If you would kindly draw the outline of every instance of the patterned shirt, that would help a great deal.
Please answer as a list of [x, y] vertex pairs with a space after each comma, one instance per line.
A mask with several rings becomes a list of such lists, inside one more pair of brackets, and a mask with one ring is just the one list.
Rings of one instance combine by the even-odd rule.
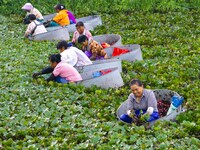
[[143, 94], [140, 102], [138, 103], [136, 100], [136, 98], [133, 93], [130, 94], [128, 98], [128, 110], [134, 110], [132, 109], [137, 110], [147, 110], [148, 107], [153, 107], [154, 109], [154, 111], [158, 112], [157, 105], [157, 101], [155, 97], [154, 92], [151, 90], [143, 89]]
[[85, 31], [81, 34], [77, 31], [74, 32], [72, 42], [75, 43], [76, 43], [79, 37], [79, 36], [84, 35], [89, 39], [87, 40], [92, 40], [92, 34], [86, 29], [83, 30]]
[[89, 50], [92, 54], [93, 55], [89, 58], [92, 60], [94, 60], [98, 57], [104, 57], [104, 59], [107, 55], [104, 49], [103, 48], [97, 41], [93, 40], [89, 40], [88, 45], [86, 49], [87, 50]]

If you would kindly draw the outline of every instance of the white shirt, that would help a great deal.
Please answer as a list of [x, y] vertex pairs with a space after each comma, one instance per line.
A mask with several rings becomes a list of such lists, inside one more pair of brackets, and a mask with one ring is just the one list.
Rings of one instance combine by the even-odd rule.
[[92, 64], [92, 62], [86, 55], [83, 51], [78, 49], [79, 48], [74, 47], [70, 47], [68, 48], [61, 53], [60, 52], [61, 56], [61, 59], [62, 61], [67, 63], [73, 66], [81, 66], [88, 65]]
[[36, 20], [35, 20], [31, 22], [28, 26], [25, 34], [27, 35], [31, 34], [31, 33], [34, 29], [37, 23], [38, 26], [36, 28], [34, 34], [33, 32], [33, 36], [38, 34], [47, 32], [47, 31], [43, 24], [41, 26], [41, 23]]

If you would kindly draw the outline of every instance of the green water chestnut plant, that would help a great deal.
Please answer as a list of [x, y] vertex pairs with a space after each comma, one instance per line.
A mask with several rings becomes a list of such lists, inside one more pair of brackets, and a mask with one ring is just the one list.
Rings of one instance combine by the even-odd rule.
[[[0, 9], [6, 14], [16, 11], [16, 15], [4, 16], [0, 15], [0, 32], [0, 83], [1, 87], [0, 94], [0, 148], [5, 149], [111, 149], [199, 149], [200, 145], [199, 135], [200, 131], [200, 104], [200, 91], [199, 87], [200, 83], [199, 76], [200, 72], [199, 45], [200, 40], [199, 33], [200, 29], [199, 25], [199, 9], [193, 9], [190, 7], [197, 7], [197, 1], [193, 3], [190, 1], [170, 1], [164, 5], [166, 1], [150, 1], [148, 9], [153, 7], [152, 11], [141, 11], [130, 9], [129, 4], [133, 4], [135, 8], [142, 8], [142, 2], [147, 6], [147, 1], [133, 1], [113, 1], [113, 8], [108, 1], [95, 1], [93, 10], [87, 1], [78, 0], [79, 3], [75, 6], [78, 16], [85, 16], [97, 12], [101, 15], [103, 21], [103, 25], [96, 28], [92, 33], [94, 35], [112, 33], [120, 34], [122, 36], [123, 44], [140, 44], [144, 61], [128, 62], [123, 60], [122, 64], [123, 70], [122, 75], [125, 85], [117, 89], [103, 89], [96, 87], [86, 88], [80, 85], [68, 84], [64, 85], [51, 82], [46, 84], [44, 77], [37, 80], [32, 80], [32, 73], [36, 70], [40, 70], [48, 65], [48, 55], [58, 52], [55, 47], [56, 41], [52, 42], [48, 41], [39, 42], [24, 40], [23, 35], [26, 28], [20, 21], [21, 17], [19, 10], [25, 1], [15, 3], [8, 0], [0, 1]], [[144, 126], [128, 125], [118, 121], [116, 117], [116, 111], [120, 104], [125, 101], [131, 92], [128, 84], [132, 78], [139, 78], [148, 89], [169, 89], [177, 92], [186, 99], [183, 105], [187, 108], [186, 112], [177, 117], [176, 122], [158, 121], [151, 129], [146, 130]], [[51, 12], [50, 7], [59, 2], [63, 2], [69, 4], [70, 1], [52, 1], [43, 6], [44, 1], [30, 1], [39, 9], [43, 12]], [[8, 5], [17, 9], [8, 9], [4, 12]], [[183, 10], [178, 7], [185, 7]], [[83, 10], [79, 7], [83, 5]], [[171, 10], [173, 5], [175, 10]], [[85, 1], [86, 5], [81, 4]], [[69, 5], [71, 9], [73, 5]]]

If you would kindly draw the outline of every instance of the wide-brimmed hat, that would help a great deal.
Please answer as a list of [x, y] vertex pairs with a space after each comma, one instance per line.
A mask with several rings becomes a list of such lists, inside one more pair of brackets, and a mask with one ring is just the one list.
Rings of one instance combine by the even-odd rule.
[[31, 3], [27, 3], [21, 8], [24, 10], [29, 10], [33, 9], [33, 7]]

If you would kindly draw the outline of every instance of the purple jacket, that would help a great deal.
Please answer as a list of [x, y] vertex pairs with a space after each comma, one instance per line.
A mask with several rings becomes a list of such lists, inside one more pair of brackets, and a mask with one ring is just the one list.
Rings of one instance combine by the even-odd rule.
[[76, 23], [76, 19], [72, 12], [68, 11], [67, 11], [70, 22], [71, 24], [75, 23], [74, 24]]

